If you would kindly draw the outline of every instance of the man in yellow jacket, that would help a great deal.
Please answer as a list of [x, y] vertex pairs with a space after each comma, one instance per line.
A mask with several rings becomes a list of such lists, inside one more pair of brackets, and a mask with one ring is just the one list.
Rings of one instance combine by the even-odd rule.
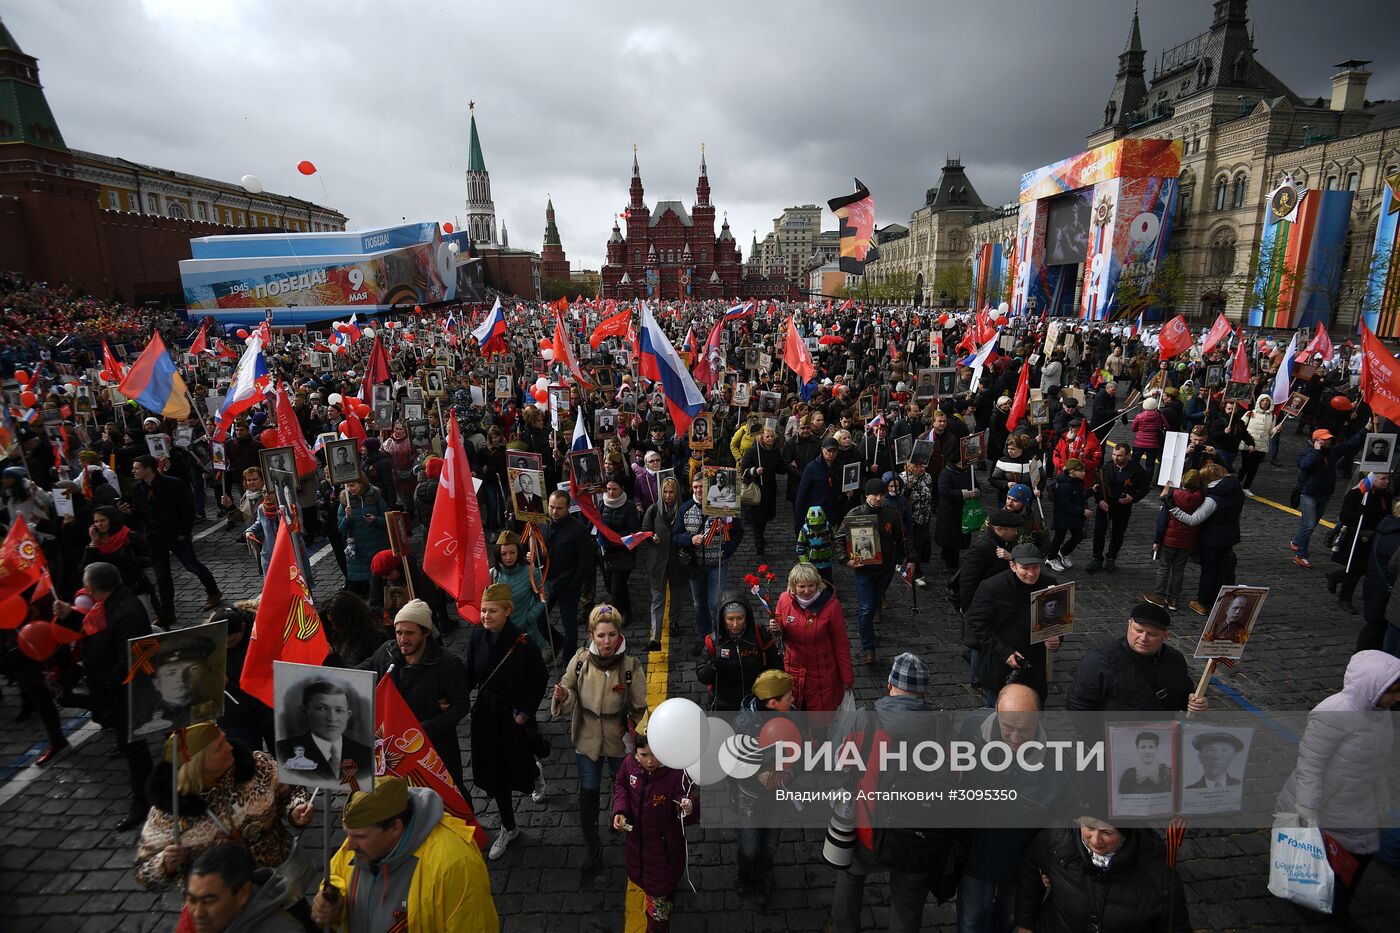
[[314, 922], [352, 933], [379, 933], [384, 930], [411, 933], [495, 933], [500, 929], [485, 862], [474, 838], [474, 829], [446, 812], [441, 798], [429, 788], [410, 787], [401, 777], [379, 778], [374, 791], [353, 793], [342, 813], [347, 838], [331, 861], [330, 889], [319, 892], [311, 905]]

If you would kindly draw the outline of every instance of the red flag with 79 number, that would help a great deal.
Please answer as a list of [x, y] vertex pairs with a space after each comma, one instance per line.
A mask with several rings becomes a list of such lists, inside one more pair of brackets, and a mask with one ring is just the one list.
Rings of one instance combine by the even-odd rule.
[[456, 418], [449, 419], [448, 441], [437, 495], [424, 549], [423, 566], [425, 573], [456, 601], [459, 613], [470, 623], [479, 624], [481, 594], [490, 582], [484, 533], [471, 473]]

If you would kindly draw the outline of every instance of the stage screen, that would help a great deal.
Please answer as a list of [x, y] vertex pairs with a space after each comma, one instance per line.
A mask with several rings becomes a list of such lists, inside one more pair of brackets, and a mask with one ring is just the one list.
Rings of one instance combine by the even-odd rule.
[[1079, 264], [1084, 262], [1088, 246], [1093, 188], [1084, 188], [1050, 199], [1047, 212], [1045, 261], [1047, 265]]

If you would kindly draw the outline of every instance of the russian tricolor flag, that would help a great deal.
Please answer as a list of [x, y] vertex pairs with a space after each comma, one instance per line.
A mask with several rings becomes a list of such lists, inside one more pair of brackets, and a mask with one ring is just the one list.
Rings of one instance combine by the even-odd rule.
[[686, 433], [694, 417], [704, 406], [706, 399], [663, 332], [646, 303], [642, 302], [639, 344], [642, 361], [642, 371], [646, 373], [648, 362], [655, 368], [677, 433]]
[[725, 313], [723, 319], [726, 323], [731, 321], [754, 317], [756, 309], [755, 301], [751, 298], [749, 301], [729, 308]]
[[119, 393], [154, 413], [178, 420], [189, 418], [191, 411], [187, 388], [169, 355], [161, 335], [156, 331], [141, 355], [129, 368], [118, 387]]
[[476, 339], [479, 347], [486, 353], [494, 352], [490, 347], [494, 340], [498, 345], [506, 330], [506, 323], [500, 301], [498, 296], [492, 309], [486, 316], [480, 325], [471, 332], [471, 336]]
[[220, 440], [227, 435], [228, 429], [238, 415], [262, 401], [264, 390], [269, 382], [267, 365], [262, 352], [262, 342], [255, 333], [248, 338], [246, 348], [235, 370], [232, 384], [217, 417], [218, 425], [216, 440]]
[[578, 410], [576, 424], [573, 433], [571, 443], [571, 451], [581, 451], [591, 449], [593, 446], [586, 429], [584, 422], [582, 406]]

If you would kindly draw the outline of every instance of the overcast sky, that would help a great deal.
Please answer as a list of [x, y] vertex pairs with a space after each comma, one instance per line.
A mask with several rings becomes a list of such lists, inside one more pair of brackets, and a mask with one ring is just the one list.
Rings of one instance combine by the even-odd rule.
[[[648, 204], [673, 197], [693, 202], [700, 143], [706, 143], [713, 198], [744, 248], [787, 204], [818, 203], [850, 190], [851, 175], [859, 175], [876, 197], [878, 223], [907, 222], [949, 154], [960, 154], [978, 193], [991, 204], [1011, 200], [1022, 172], [1082, 150], [1085, 133], [1099, 124], [1133, 14], [1130, 0], [876, 0], [677, 3], [292, 0], [9, 0], [0, 11], [23, 50], [37, 57], [50, 104], [69, 146], [215, 178], [259, 175], [266, 189], [329, 204], [348, 215], [352, 227], [462, 217], [468, 149], [467, 102], [473, 98], [497, 211], [515, 247], [541, 248], [546, 194], [552, 194], [565, 249], [573, 267], [599, 268], [613, 216], [627, 204], [632, 144], [637, 143]], [[1311, 0], [1271, 0], [1252, 4], [1260, 60], [1302, 96], [1330, 96], [1331, 64], [1350, 58], [1375, 59], [1368, 97], [1400, 98], [1400, 64], [1388, 0], [1329, 0], [1323, 13]], [[1208, 29], [1211, 0], [1143, 0], [1141, 16], [1149, 70], [1162, 51]], [[303, 158], [319, 166], [319, 177], [305, 178], [294, 167]]]

